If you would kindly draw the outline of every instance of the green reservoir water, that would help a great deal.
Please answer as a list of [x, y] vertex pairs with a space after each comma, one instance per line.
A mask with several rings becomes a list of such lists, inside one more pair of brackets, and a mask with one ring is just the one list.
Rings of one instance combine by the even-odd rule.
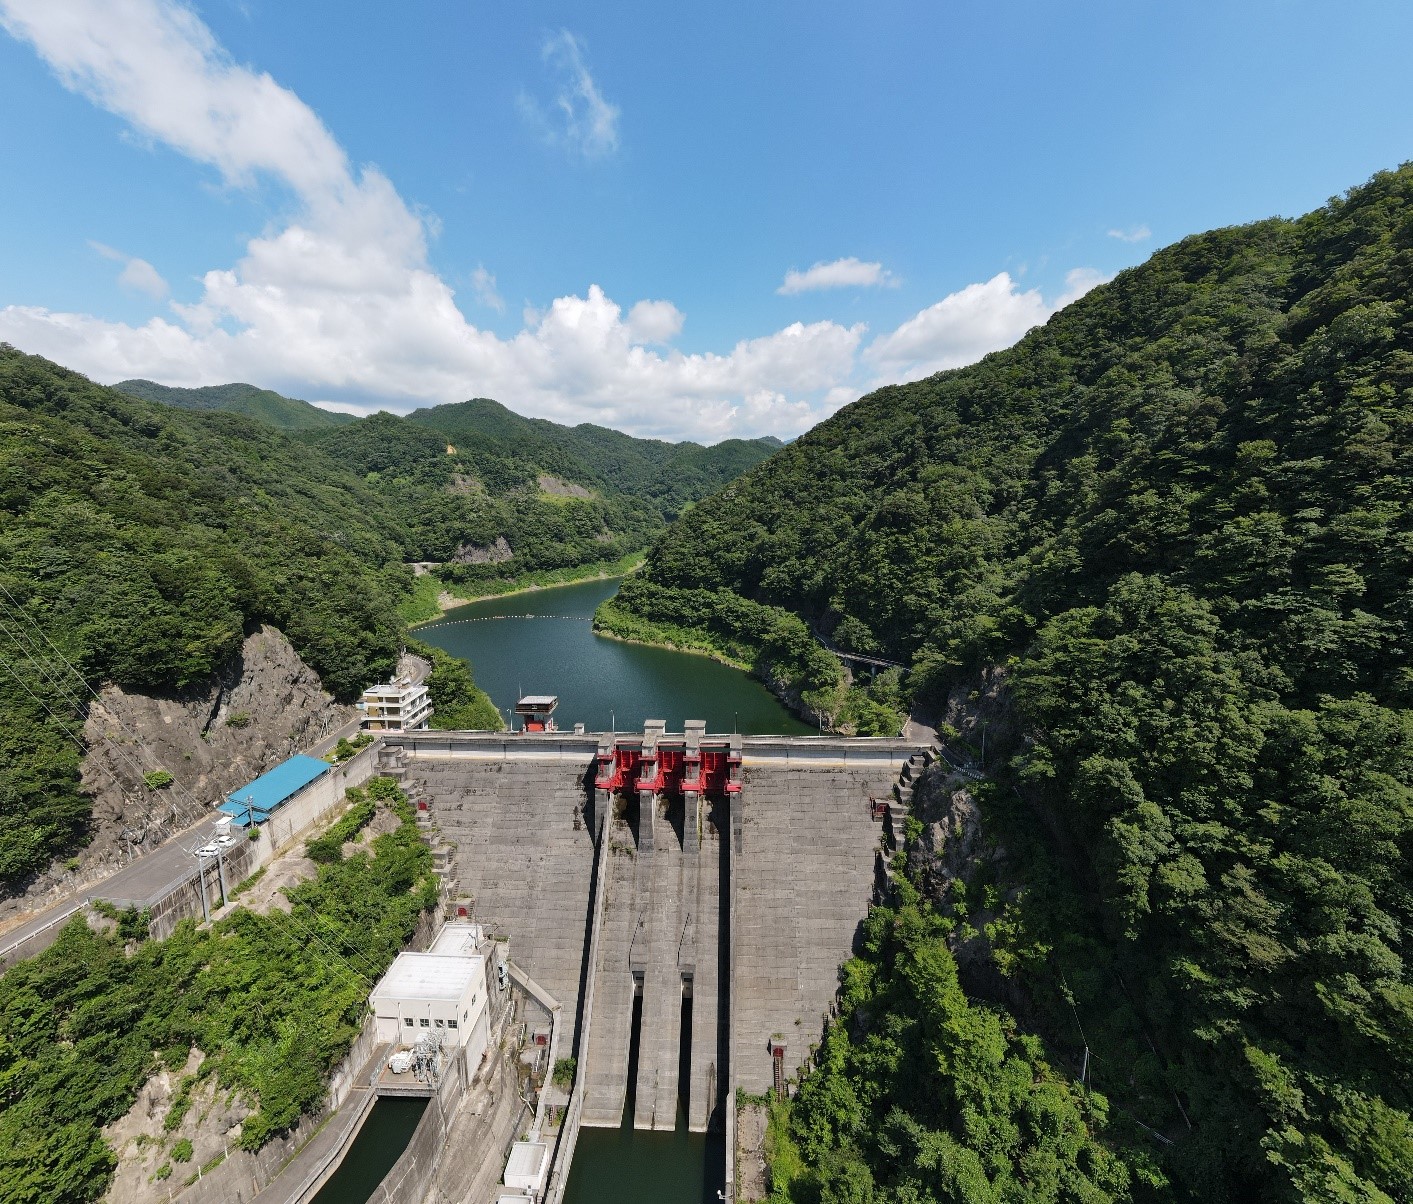
[[563, 1204], [713, 1204], [723, 1183], [724, 1137], [688, 1132], [683, 1127], [673, 1132], [651, 1132], [622, 1127], [615, 1129], [581, 1128]]
[[418, 637], [470, 661], [477, 682], [507, 717], [520, 694], [555, 694], [561, 699], [556, 718], [562, 731], [581, 721], [588, 730], [641, 730], [645, 718], [665, 719], [669, 731], [682, 731], [684, 719], [705, 719], [709, 731], [754, 734], [807, 734], [814, 730], [790, 714], [762, 684], [745, 674], [706, 657], [622, 642], [593, 634], [590, 621], [597, 604], [617, 592], [617, 579], [576, 584], [464, 605], [417, 631]]
[[380, 1098], [375, 1104], [339, 1167], [313, 1199], [313, 1204], [364, 1204], [406, 1148], [427, 1104], [425, 1099]]

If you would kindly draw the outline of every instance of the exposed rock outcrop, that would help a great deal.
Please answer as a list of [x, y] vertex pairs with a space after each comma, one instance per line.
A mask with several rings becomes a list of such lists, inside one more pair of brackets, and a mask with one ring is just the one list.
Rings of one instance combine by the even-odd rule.
[[512, 548], [504, 536], [499, 536], [491, 545], [462, 544], [453, 555], [453, 562], [465, 564], [494, 564], [509, 561], [514, 555]]
[[[1014, 982], [1003, 977], [998, 971], [986, 931], [1006, 906], [1015, 902], [1021, 889], [1006, 851], [986, 827], [973, 789], [978, 779], [975, 770], [956, 770], [941, 760], [925, 771], [914, 789], [912, 815], [922, 823], [922, 831], [910, 851], [910, 867], [924, 895], [946, 913], [956, 899], [955, 884], [965, 884], [971, 904], [966, 923], [958, 928], [950, 941], [963, 985], [969, 994], [1002, 1003], [1018, 1015], [1028, 1014], [1029, 1004]], [[979, 880], [993, 887], [984, 903], [974, 888]]]
[[578, 484], [564, 481], [554, 476], [547, 474], [540, 474], [537, 479], [540, 490], [550, 496], [586, 499], [593, 497], [592, 491]]
[[[355, 719], [355, 707], [338, 705], [280, 631], [266, 625], [245, 639], [239, 654], [207, 684], [167, 697], [147, 696], [107, 685], [90, 707], [83, 729], [88, 750], [82, 765], [82, 786], [93, 798], [93, 840], [76, 858], [39, 877], [23, 894], [0, 902], [0, 922], [80, 889], [108, 873], [134, 853], [149, 849], [201, 817], [225, 794]], [[150, 789], [143, 776], [158, 771], [172, 774], [171, 785]]]
[[[205, 1055], [193, 1047], [185, 1066], [175, 1072], [161, 1067], [142, 1087], [135, 1102], [126, 1114], [103, 1129], [103, 1136], [119, 1157], [114, 1178], [104, 1198], [107, 1204], [142, 1204], [168, 1200], [196, 1170], [235, 1145], [240, 1135], [239, 1125], [252, 1109], [234, 1092], [222, 1088], [215, 1076], [197, 1077]], [[184, 1092], [189, 1102], [181, 1113], [181, 1122], [170, 1132], [165, 1127], [166, 1119]], [[183, 1138], [192, 1146], [184, 1159], [172, 1156], [175, 1150], [180, 1156]], [[162, 1166], [168, 1169], [163, 1179], [156, 1178]]]

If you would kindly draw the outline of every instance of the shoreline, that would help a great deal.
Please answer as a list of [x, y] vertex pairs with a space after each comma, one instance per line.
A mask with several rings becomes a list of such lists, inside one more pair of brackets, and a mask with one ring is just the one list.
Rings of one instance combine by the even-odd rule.
[[498, 592], [465, 597], [455, 595], [443, 588], [436, 597], [437, 615], [408, 624], [409, 631], [414, 631], [442, 620], [449, 610], [479, 602], [578, 585], [593, 581], [620, 580], [639, 569], [646, 558], [644, 557], [624, 571], [614, 572], [604, 569], [568, 580], [542, 584], [528, 584]]
[[609, 630], [596, 625], [591, 628], [594, 635], [624, 643], [668, 650], [683, 654], [702, 656], [742, 672], [765, 684], [762, 679], [756, 676], [751, 665], [733, 659], [721, 653], [697, 647], [684, 646], [666, 642], [637, 639], [620, 635]]

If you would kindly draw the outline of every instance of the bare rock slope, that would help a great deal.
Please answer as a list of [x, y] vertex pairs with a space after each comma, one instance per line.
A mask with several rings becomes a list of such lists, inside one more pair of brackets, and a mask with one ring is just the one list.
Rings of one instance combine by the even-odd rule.
[[[280, 631], [265, 625], [244, 640], [240, 653], [206, 684], [165, 698], [131, 693], [112, 685], [103, 688], [86, 715], [84, 735], [88, 750], [83, 762], [82, 782], [93, 798], [93, 840], [77, 857], [42, 876], [21, 896], [0, 901], [0, 921], [76, 890], [200, 818], [225, 794], [353, 720], [357, 710], [337, 704]], [[172, 784], [152, 790], [143, 776], [159, 771], [172, 774]]]

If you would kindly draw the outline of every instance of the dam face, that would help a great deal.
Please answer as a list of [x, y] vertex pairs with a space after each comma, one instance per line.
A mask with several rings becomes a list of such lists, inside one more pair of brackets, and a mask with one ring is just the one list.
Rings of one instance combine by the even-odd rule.
[[[718, 736], [691, 722], [680, 735], [651, 722], [642, 734], [502, 734], [415, 732], [385, 738], [385, 753], [416, 803], [454, 849], [451, 898], [492, 934], [510, 938], [512, 958], [562, 1005], [565, 1027], [558, 1055], [576, 1057], [583, 1125], [617, 1127], [631, 1093], [636, 1128], [673, 1129], [681, 1105], [693, 1131], [724, 1127], [727, 1101], [737, 1086], [761, 1094], [796, 1072], [817, 1040], [838, 988], [838, 965], [848, 958], [883, 871], [877, 800], [891, 799], [905, 763], [920, 750], [903, 740]], [[636, 1050], [635, 1080], [629, 1083], [631, 1051]]]

